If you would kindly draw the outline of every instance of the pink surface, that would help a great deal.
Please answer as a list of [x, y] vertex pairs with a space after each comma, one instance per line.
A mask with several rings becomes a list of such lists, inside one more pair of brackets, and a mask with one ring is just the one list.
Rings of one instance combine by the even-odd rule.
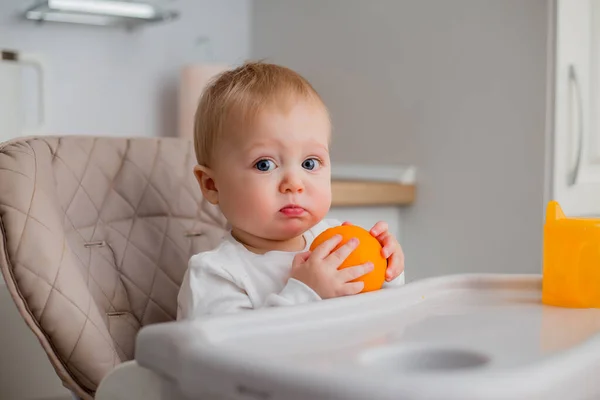
[[194, 117], [197, 105], [202, 92], [211, 79], [220, 73], [230, 68], [230, 66], [223, 64], [197, 64], [184, 67], [181, 72], [180, 80], [179, 101], [179, 118], [178, 133], [179, 137], [192, 139], [193, 135]]

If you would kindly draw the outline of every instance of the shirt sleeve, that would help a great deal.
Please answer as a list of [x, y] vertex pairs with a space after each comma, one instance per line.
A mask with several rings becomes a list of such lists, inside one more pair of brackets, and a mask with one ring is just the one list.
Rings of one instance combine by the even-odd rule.
[[190, 319], [205, 315], [230, 313], [244, 310], [253, 309], [252, 304], [247, 294], [240, 288], [226, 271], [208, 267], [202, 259], [195, 261], [192, 257], [178, 296], [178, 319]]
[[267, 298], [264, 305], [267, 306], [278, 306], [295, 305], [314, 301], [321, 300], [320, 296], [312, 289], [301, 281], [291, 278], [287, 283], [283, 290], [278, 294], [270, 294]]
[[202, 316], [232, 313], [266, 307], [293, 305], [321, 300], [317, 293], [303, 283], [291, 278], [280, 293], [273, 293], [268, 296], [263, 304], [257, 307], [253, 304], [247, 292], [241, 283], [237, 280], [227, 271], [219, 266], [211, 265], [201, 257], [192, 257], [178, 296], [178, 314], [177, 319], [192, 319]]
[[384, 282], [383, 288], [391, 288], [401, 286], [405, 284], [405, 275], [403, 271], [400, 275], [393, 280], [389, 282]]
[[342, 225], [342, 221], [332, 218], [327, 218], [322, 220], [328, 229], [329, 228]]

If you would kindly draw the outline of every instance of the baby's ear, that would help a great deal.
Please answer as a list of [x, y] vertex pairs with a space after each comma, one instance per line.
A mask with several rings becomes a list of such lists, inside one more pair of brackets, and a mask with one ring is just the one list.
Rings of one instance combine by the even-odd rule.
[[196, 165], [194, 168], [194, 174], [200, 186], [203, 195], [205, 199], [214, 205], [218, 204], [218, 191], [214, 179], [214, 174], [212, 170], [204, 166]]

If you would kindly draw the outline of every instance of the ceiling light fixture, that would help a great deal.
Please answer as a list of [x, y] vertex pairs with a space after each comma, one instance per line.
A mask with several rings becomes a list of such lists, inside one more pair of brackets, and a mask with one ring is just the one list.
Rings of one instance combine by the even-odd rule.
[[172, 11], [166, 11], [148, 2], [119, 0], [46, 0], [39, 2], [25, 12], [25, 17], [30, 20], [41, 21], [64, 22], [97, 25], [114, 25], [121, 24], [130, 25], [145, 22], [153, 22], [170, 20], [177, 17], [179, 13]]

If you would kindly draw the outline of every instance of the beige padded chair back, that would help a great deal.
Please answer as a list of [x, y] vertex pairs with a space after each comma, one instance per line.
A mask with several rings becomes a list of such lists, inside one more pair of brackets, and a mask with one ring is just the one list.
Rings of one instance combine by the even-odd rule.
[[172, 320], [176, 317], [176, 298], [190, 255], [214, 247], [223, 234], [226, 222], [217, 208], [204, 201], [192, 172], [195, 159], [192, 143], [186, 139], [163, 138], [104, 138], [66, 136], [29, 138], [10, 141], [0, 145], [0, 267], [8, 288], [22, 316], [38, 338], [64, 385], [82, 398], [91, 400], [101, 379], [119, 363], [133, 358], [135, 336], [141, 326]]

